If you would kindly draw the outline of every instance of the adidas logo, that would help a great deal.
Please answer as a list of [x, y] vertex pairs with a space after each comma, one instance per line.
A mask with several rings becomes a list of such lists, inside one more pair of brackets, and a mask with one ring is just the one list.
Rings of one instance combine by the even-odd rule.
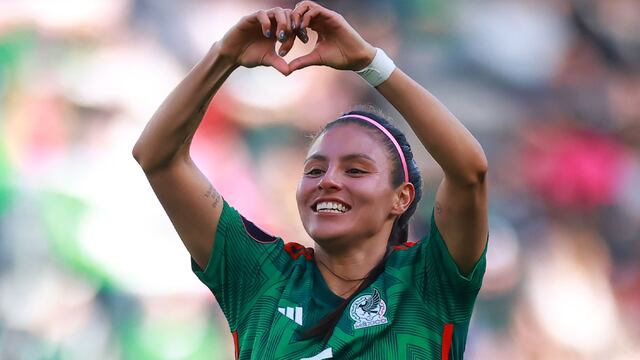
[[279, 307], [278, 310], [280, 313], [286, 316], [290, 319], [294, 321], [299, 325], [302, 325], [302, 321], [303, 317], [302, 307]]

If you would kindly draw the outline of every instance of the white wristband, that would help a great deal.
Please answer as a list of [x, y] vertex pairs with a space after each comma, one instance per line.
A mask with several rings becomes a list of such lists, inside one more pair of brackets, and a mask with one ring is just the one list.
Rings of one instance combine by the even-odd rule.
[[355, 72], [368, 82], [371, 86], [376, 87], [388, 79], [393, 71], [395, 70], [396, 66], [391, 58], [380, 48], [376, 48], [376, 53], [372, 62], [365, 68]]

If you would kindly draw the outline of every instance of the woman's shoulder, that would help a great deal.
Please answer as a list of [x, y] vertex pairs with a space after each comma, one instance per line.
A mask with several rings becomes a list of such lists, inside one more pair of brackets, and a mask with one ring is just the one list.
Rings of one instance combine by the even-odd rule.
[[426, 239], [422, 239], [417, 241], [407, 241], [397, 245], [392, 246], [391, 253], [387, 262], [387, 266], [397, 267], [414, 266], [416, 257], [421, 251], [423, 246]]

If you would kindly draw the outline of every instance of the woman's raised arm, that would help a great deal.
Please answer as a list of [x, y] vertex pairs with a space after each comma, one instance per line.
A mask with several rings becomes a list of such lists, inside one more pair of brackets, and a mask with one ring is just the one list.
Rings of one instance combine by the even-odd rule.
[[244, 17], [219, 41], [215, 43], [204, 57], [177, 86], [164, 101], [146, 126], [133, 149], [132, 154], [145, 173], [154, 191], [187, 249], [200, 268], [206, 266], [212, 249], [216, 230], [222, 207], [221, 197], [191, 159], [189, 149], [193, 137], [213, 96], [234, 69], [240, 66], [253, 67], [261, 65], [273, 67], [285, 75], [289, 75], [289, 66], [275, 52], [275, 40], [282, 41], [281, 50], [289, 50], [295, 41], [289, 19], [291, 10], [275, 8], [268, 10], [262, 10]]
[[262, 10], [242, 18], [222, 39], [214, 44], [202, 60], [193, 68], [164, 101], [148, 123], [133, 149], [133, 156], [146, 172], [152, 172], [169, 164], [181, 156], [188, 156], [189, 143], [198, 126], [211, 99], [232, 71], [239, 66], [252, 67], [261, 65], [273, 67], [285, 75], [289, 74], [288, 64], [275, 53], [276, 32], [279, 39], [284, 40], [281, 49], [290, 49], [294, 42], [289, 16], [291, 10], [278, 8]]
[[[387, 80], [377, 86], [377, 90], [403, 115], [421, 142], [442, 168], [445, 176], [437, 191], [435, 210], [436, 223], [452, 256], [463, 273], [470, 271], [481, 256], [486, 244], [488, 232], [487, 188], [485, 179], [488, 165], [483, 149], [474, 137], [433, 95], [399, 69], [395, 68]], [[361, 70], [371, 63], [376, 54], [375, 48], [364, 40], [347, 22], [342, 16], [311, 1], [303, 1], [297, 5], [292, 14], [293, 21], [302, 28], [308, 26], [319, 33], [319, 40], [312, 52], [292, 61], [290, 65], [291, 72], [313, 65], [323, 65], [343, 70]]]
[[224, 58], [221, 54], [219, 43], [215, 43], [202, 60], [198, 63], [168, 96], [154, 114], [144, 129], [133, 149], [133, 155], [146, 174], [151, 174], [170, 165], [174, 162], [188, 157], [190, 142], [203, 117], [205, 111], [211, 99], [225, 80], [236, 67], [233, 61]]
[[482, 254], [486, 244], [488, 232], [488, 209], [486, 175], [488, 168], [486, 157], [481, 146], [469, 131], [429, 92], [399, 69], [396, 69], [386, 81], [376, 88], [405, 118], [421, 142], [442, 168], [445, 175], [436, 193], [435, 220], [451, 254], [461, 271], [466, 274], [471, 271]]

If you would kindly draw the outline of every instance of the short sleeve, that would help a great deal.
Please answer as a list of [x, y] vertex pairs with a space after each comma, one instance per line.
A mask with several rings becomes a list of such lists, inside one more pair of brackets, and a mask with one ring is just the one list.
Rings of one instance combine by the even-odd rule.
[[486, 246], [481, 256], [469, 274], [462, 274], [450, 253], [442, 236], [436, 224], [434, 215], [432, 211], [431, 222], [431, 229], [428, 236], [420, 242], [414, 269], [417, 288], [425, 302], [433, 308], [438, 309], [440, 313], [450, 321], [457, 322], [465, 322], [470, 318], [474, 303], [481, 286], [486, 267]]
[[212, 291], [228, 321], [232, 332], [236, 329], [238, 320], [251, 306], [264, 290], [265, 285], [271, 280], [278, 279], [280, 274], [274, 259], [282, 253], [283, 245], [282, 239], [269, 235], [244, 217], [225, 200], [217, 228], [213, 249], [205, 269], [201, 269], [191, 258], [191, 267], [196, 276]]

